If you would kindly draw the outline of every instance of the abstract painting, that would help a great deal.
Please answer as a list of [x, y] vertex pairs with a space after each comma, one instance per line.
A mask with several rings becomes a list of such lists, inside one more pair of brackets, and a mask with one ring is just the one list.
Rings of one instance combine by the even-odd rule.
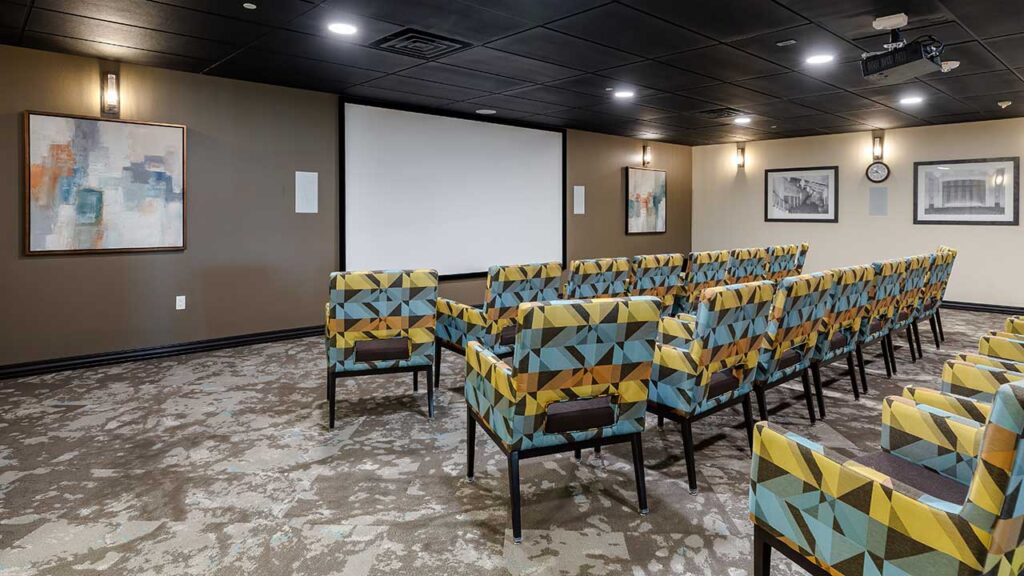
[[787, 169], [770, 169], [765, 171], [765, 196], [764, 221], [769, 222], [838, 222], [838, 166], [823, 167], [793, 168]]
[[626, 220], [626, 234], [653, 234], [666, 232], [667, 196], [666, 171], [661, 170], [627, 167], [626, 205], [627, 209]]
[[25, 252], [29, 255], [81, 253], [179, 250], [185, 249], [186, 165], [186, 127], [180, 126], [25, 112]]
[[914, 166], [914, 224], [1019, 225], [1019, 157], [917, 162]]

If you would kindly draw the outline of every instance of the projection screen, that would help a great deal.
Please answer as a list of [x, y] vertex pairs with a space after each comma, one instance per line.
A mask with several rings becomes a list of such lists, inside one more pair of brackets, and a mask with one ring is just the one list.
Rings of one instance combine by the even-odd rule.
[[344, 268], [348, 270], [434, 268], [443, 276], [484, 273], [490, 265], [561, 261], [563, 252], [563, 145], [561, 132], [525, 128], [345, 103], [344, 108]]

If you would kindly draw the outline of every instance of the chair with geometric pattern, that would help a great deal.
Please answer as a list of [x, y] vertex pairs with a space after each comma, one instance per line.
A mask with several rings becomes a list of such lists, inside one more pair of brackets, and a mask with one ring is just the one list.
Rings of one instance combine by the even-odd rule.
[[943, 368], [940, 388], [942, 392], [970, 398], [978, 401], [991, 403], [995, 393], [1002, 384], [1024, 380], [1024, 365], [985, 357], [979, 358], [975, 355], [963, 355], [968, 357], [973, 356], [972, 360], [981, 360], [973, 362], [967, 359], [958, 358], [947, 360]]
[[940, 309], [956, 256], [957, 252], [951, 249], [947, 249], [936, 252], [926, 280], [923, 292], [922, 302], [915, 315], [915, 323], [927, 319], [931, 329], [936, 349], [940, 349], [940, 344], [944, 339], [944, 334], [942, 330]]
[[935, 254], [925, 254], [903, 258], [905, 265], [905, 271], [901, 279], [901, 291], [896, 300], [894, 316], [890, 328], [891, 333], [897, 333], [901, 330], [905, 330], [912, 362], [916, 362], [918, 357], [922, 355], [919, 332], [916, 320], [924, 301], [925, 286]]
[[806, 259], [809, 249], [809, 244], [805, 242], [799, 245], [799, 252], [797, 258], [796, 265], [792, 272], [793, 275], [799, 275], [803, 273]]
[[421, 371], [427, 374], [428, 416], [433, 417], [433, 389], [431, 377], [434, 349], [438, 275], [435, 270], [418, 269], [357, 272], [336, 272], [331, 274], [329, 302], [325, 306], [325, 321], [327, 364], [327, 393], [330, 429], [335, 423], [336, 380], [338, 376], [354, 376], [412, 372], [415, 384]]
[[680, 288], [679, 284], [683, 266], [684, 256], [678, 253], [669, 254], [644, 255], [631, 257], [631, 268], [630, 295], [637, 296], [655, 296], [661, 299], [663, 304], [662, 309], [662, 314], [670, 314], [675, 305], [675, 299], [678, 295]]
[[802, 379], [809, 417], [813, 424], [816, 420], [809, 370], [824, 319], [830, 307], [830, 297], [833, 281], [832, 273], [817, 273], [787, 277], [778, 283], [770, 315], [765, 347], [761, 350], [753, 389], [758, 401], [760, 420], [768, 420], [766, 391], [798, 377]]
[[467, 478], [474, 479], [475, 430], [478, 424], [504, 453], [508, 463], [514, 542], [521, 542], [519, 463], [522, 459], [630, 441], [640, 512], [647, 514], [641, 435], [644, 428], [648, 389], [661, 304], [657, 297], [635, 297], [526, 303], [519, 306], [511, 365], [500, 359], [479, 342], [471, 341], [467, 347], [465, 391], [467, 406]]
[[604, 258], [580, 260], [573, 260], [570, 264], [569, 277], [564, 290], [563, 297], [567, 299], [587, 299], [611, 297], [622, 297], [628, 295], [630, 272], [630, 258], [618, 257], [620, 258]]
[[692, 427], [692, 423], [741, 402], [750, 440], [753, 426], [750, 393], [760, 350], [763, 343], [774, 293], [773, 283], [768, 281], [750, 283], [709, 288], [703, 291], [697, 315], [662, 318], [659, 329], [659, 342], [656, 346], [647, 409], [658, 416], [659, 428], [665, 417], [681, 425], [689, 489], [693, 495], [697, 486]]
[[769, 576], [772, 549], [783, 554], [812, 575], [873, 576], [1012, 576], [1024, 570], [1024, 386], [1005, 384], [998, 389], [991, 405], [931, 390], [908, 387], [902, 397], [889, 397], [883, 402], [881, 451], [850, 460], [806, 439], [763, 422], [755, 427], [754, 457], [751, 468], [750, 516], [754, 524], [754, 575]]
[[800, 262], [801, 245], [792, 244], [788, 245], [770, 246], [767, 249], [769, 258], [768, 262], [766, 279], [777, 282], [788, 276], [799, 275], [795, 272]]
[[699, 252], [693, 252], [688, 255], [686, 266], [681, 278], [680, 296], [676, 301], [676, 307], [673, 313], [695, 314], [702, 294], [706, 288], [725, 285], [730, 257], [730, 251], [722, 250], [723, 251]]
[[554, 300], [559, 298], [562, 270], [562, 265], [558, 262], [497, 266], [491, 266], [487, 273], [483, 306], [479, 308], [445, 298], [438, 298], [437, 331], [434, 371], [435, 386], [439, 386], [442, 348], [464, 355], [469, 341], [478, 341], [500, 357], [511, 354], [514, 335], [514, 326], [518, 305], [525, 302]]
[[1024, 335], [1024, 316], [1010, 316], [1005, 322], [1004, 331], [1011, 334], [1018, 335]]
[[902, 278], [905, 274], [906, 263], [903, 258], [873, 263], [874, 278], [868, 290], [868, 303], [858, 339], [861, 350], [876, 342], [880, 343], [886, 374], [889, 379], [897, 369], [894, 357], [894, 346], [891, 339], [891, 327], [901, 289]]
[[979, 340], [978, 352], [983, 355], [1011, 361], [1012, 362], [1024, 363], [1024, 336], [1008, 332], [994, 331], [982, 336]]
[[731, 284], [739, 284], [753, 282], [765, 279], [768, 273], [769, 256], [766, 248], [748, 248], [746, 249], [737, 249], [730, 251], [730, 258], [727, 266], [726, 283]]

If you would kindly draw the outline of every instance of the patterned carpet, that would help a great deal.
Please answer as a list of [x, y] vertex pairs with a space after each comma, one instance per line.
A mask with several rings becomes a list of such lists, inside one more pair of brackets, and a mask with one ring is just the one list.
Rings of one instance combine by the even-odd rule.
[[[637, 514], [628, 443], [585, 455], [579, 464], [568, 454], [528, 460], [522, 464], [524, 544], [511, 543], [505, 459], [484, 434], [478, 434], [476, 483], [464, 481], [465, 410], [460, 378], [464, 371], [461, 357], [446, 351], [435, 421], [427, 420], [425, 390], [412, 394], [410, 375], [339, 380], [339, 425], [333, 432], [326, 429], [322, 340], [300, 340], [0, 382], [0, 574], [296, 574], [384, 575], [485, 574], [685, 574], [741, 576], [750, 570], [751, 527], [747, 518], [748, 454], [739, 408], [695, 425], [700, 493], [687, 494], [681, 437], [673, 424], [659, 432], [650, 416], [644, 442], [651, 515]], [[978, 334], [1001, 323], [1000, 316], [950, 311], [944, 313], [947, 342], [936, 352], [923, 325], [924, 360], [911, 365], [905, 339], [898, 350], [899, 377], [887, 381], [877, 347], [869, 351], [869, 393], [855, 403], [841, 363], [825, 369], [828, 419], [810, 427], [797, 383], [769, 392], [772, 421], [853, 457], [878, 446], [880, 399], [911, 383], [934, 386], [943, 362], [953, 351], [974, 348]], [[776, 555], [775, 575], [800, 574], [792, 564]]]

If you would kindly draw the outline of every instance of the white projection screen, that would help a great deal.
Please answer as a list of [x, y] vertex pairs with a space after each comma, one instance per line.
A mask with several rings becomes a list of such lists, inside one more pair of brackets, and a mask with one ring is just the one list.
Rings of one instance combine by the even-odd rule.
[[563, 145], [561, 132], [525, 128], [345, 103], [344, 108], [344, 269], [351, 270], [434, 268], [443, 276], [484, 273], [490, 265], [561, 261], [563, 252]]

